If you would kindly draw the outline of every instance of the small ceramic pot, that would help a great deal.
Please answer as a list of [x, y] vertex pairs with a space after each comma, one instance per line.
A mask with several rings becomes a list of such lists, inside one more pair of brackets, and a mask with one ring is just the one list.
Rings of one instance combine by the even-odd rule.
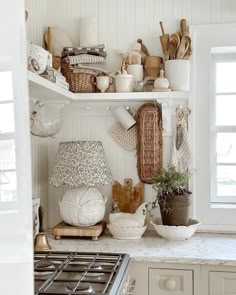
[[129, 74], [122, 74], [115, 76], [115, 82], [116, 92], [132, 92], [134, 87], [134, 76]]

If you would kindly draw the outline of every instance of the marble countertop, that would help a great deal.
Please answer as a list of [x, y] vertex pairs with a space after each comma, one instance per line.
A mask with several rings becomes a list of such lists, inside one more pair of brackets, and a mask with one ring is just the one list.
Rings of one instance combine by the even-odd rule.
[[182, 241], [169, 241], [160, 237], [153, 231], [147, 231], [140, 240], [121, 240], [113, 239], [107, 230], [96, 242], [88, 238], [70, 238], [62, 237], [61, 240], [55, 240], [49, 233], [48, 238], [49, 242], [53, 250], [64, 251], [97, 252], [106, 252], [127, 253], [136, 261], [171, 263], [202, 264], [215, 265], [236, 266], [236, 235], [226, 234], [217, 234], [197, 233], [188, 240]]

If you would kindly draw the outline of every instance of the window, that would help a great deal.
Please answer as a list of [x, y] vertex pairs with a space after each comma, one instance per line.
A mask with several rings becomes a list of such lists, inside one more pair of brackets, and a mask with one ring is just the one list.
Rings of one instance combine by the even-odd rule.
[[217, 25], [207, 25], [191, 26], [190, 33], [193, 41], [192, 82], [192, 92], [190, 96], [190, 106], [192, 113], [190, 125], [192, 132], [193, 158], [193, 166], [194, 170], [193, 179], [193, 214], [202, 224], [200, 229], [209, 231], [211, 230], [224, 232], [231, 231], [236, 232], [236, 123], [236, 41], [229, 36], [236, 36], [236, 24], [219, 24]]
[[212, 50], [212, 76], [211, 119], [211, 203], [236, 203], [236, 118], [235, 114], [236, 106], [236, 85], [235, 81], [236, 65], [236, 55], [229, 53], [217, 53], [217, 48]]
[[1, 212], [4, 212], [4, 209], [14, 209], [17, 200], [16, 185], [16, 162], [15, 139], [15, 133], [14, 110], [13, 88], [12, 83], [12, 72], [6, 69], [2, 68], [0, 70], [0, 132], [0, 206]]

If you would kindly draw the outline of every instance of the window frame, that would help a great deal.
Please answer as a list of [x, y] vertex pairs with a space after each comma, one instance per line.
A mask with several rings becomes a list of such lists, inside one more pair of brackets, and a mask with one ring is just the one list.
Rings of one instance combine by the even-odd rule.
[[230, 36], [236, 35], [236, 24], [217, 24], [215, 25], [196, 25], [190, 26], [190, 35], [192, 40], [193, 50], [191, 78], [191, 88], [189, 105], [192, 110], [191, 123], [193, 154], [193, 161], [192, 165], [194, 173], [192, 181], [193, 203], [193, 216], [201, 222], [200, 230], [205, 231], [224, 232], [236, 232], [236, 221], [235, 217], [236, 211], [236, 204], [224, 204], [220, 203], [214, 204], [211, 203], [211, 162], [211, 125], [210, 110], [212, 93], [211, 84], [211, 74], [212, 69], [211, 52], [212, 48], [219, 48], [218, 52], [220, 53], [222, 47], [228, 47], [228, 52], [235, 52], [236, 45]]

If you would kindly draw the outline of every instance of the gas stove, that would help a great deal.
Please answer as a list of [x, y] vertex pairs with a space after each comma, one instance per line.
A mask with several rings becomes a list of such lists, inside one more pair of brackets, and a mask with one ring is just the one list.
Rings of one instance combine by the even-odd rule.
[[130, 258], [128, 254], [95, 253], [66, 252], [50, 251], [35, 252], [34, 257], [35, 295], [41, 295], [45, 294], [56, 295], [64, 294], [62, 295], [91, 294], [105, 294], [107, 295], [126, 294], [124, 290], [124, 285], [127, 284], [127, 275], [130, 262]]

